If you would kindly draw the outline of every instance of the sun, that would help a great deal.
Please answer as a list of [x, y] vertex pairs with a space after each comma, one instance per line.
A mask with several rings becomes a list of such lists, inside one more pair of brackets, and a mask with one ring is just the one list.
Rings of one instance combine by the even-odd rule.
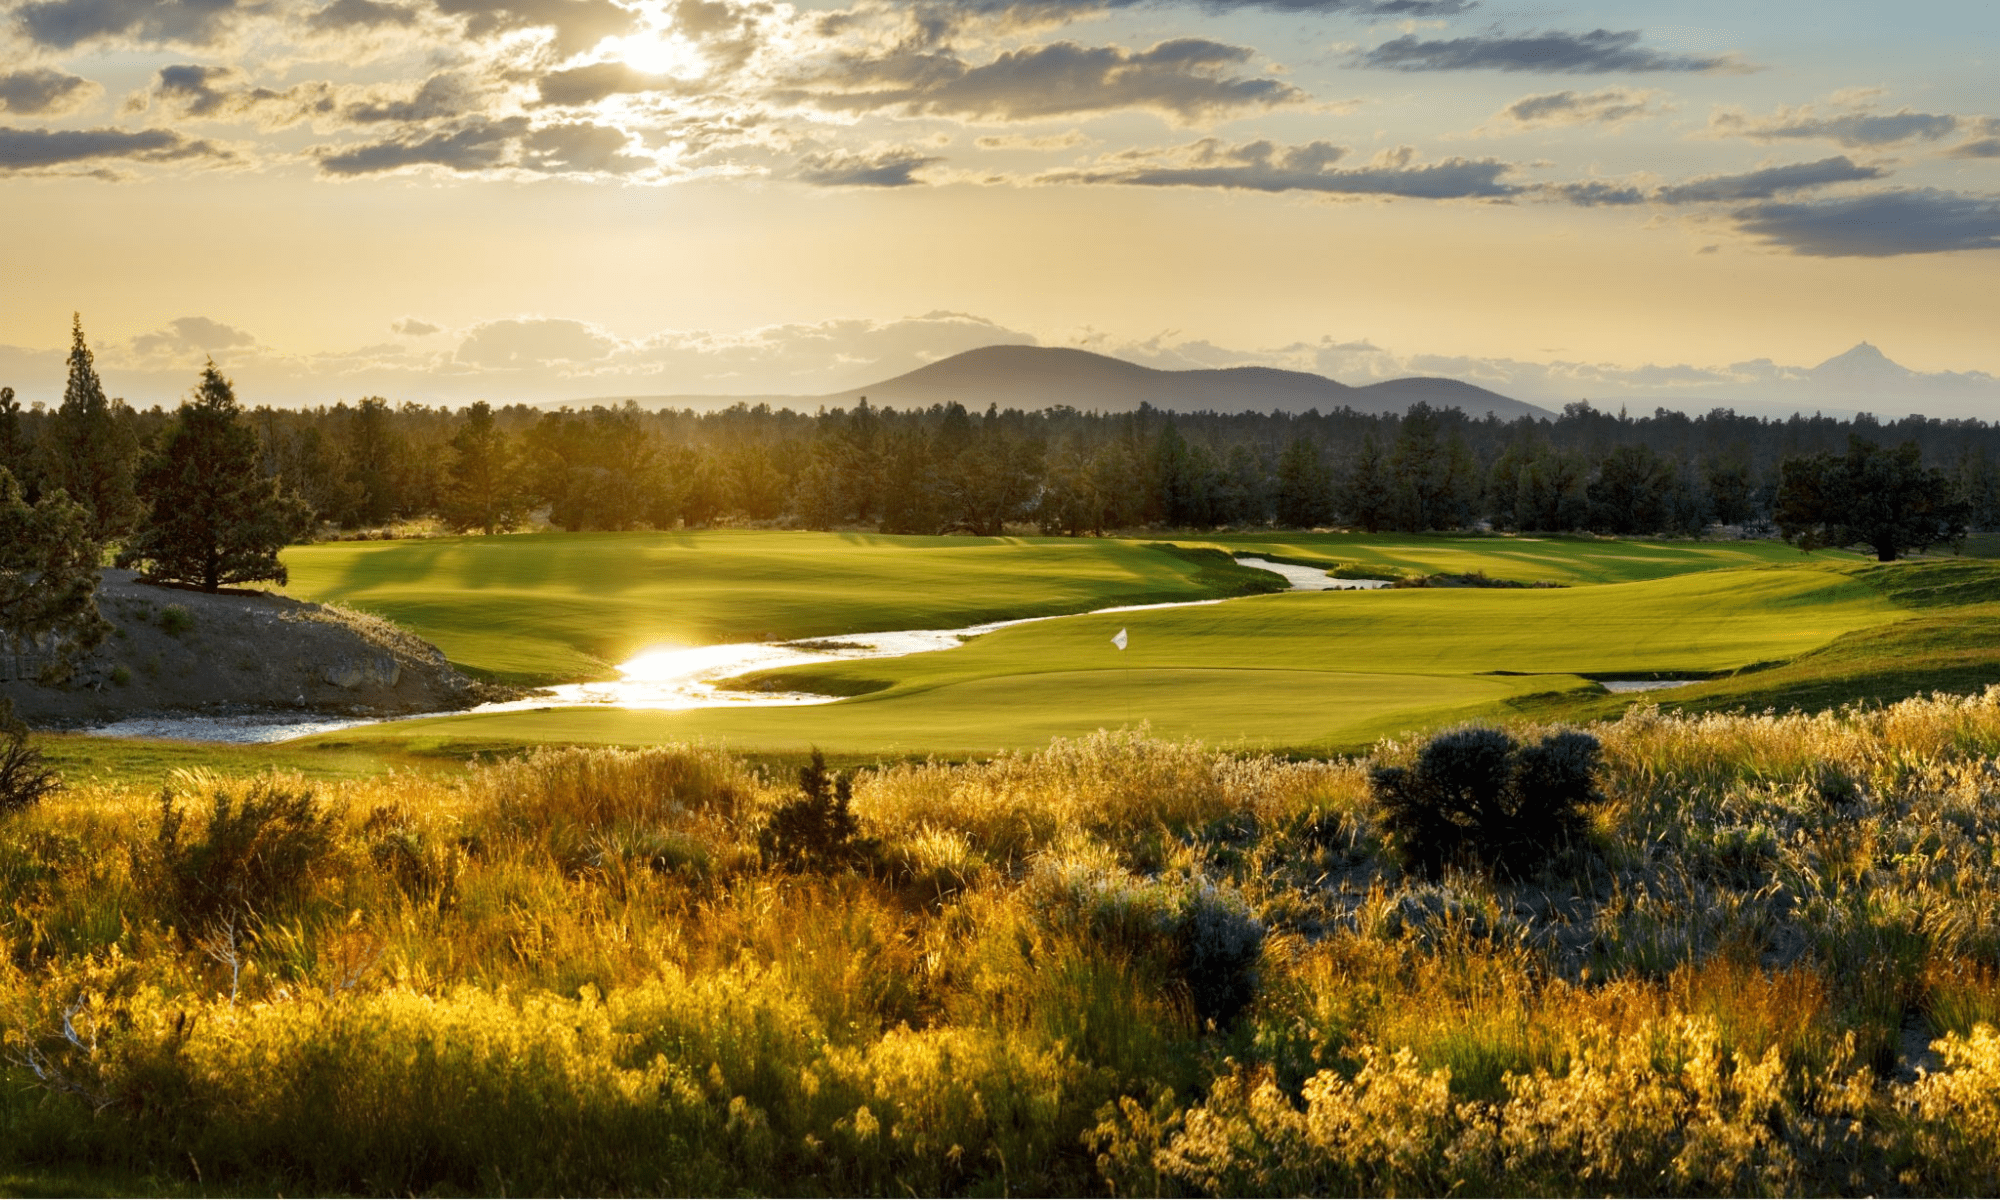
[[667, 30], [648, 29], [620, 38], [606, 39], [600, 49], [610, 57], [648, 75], [664, 75], [682, 79], [694, 78], [702, 73], [703, 65], [698, 49], [680, 34]]

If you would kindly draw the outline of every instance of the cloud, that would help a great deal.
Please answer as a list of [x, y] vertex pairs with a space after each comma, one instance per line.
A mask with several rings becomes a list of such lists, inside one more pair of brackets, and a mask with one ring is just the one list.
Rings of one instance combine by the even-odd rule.
[[1595, 180], [1548, 185], [1541, 189], [1544, 193], [1569, 203], [1582, 207], [1628, 206], [1644, 203], [1648, 196], [1640, 189], [1632, 185]]
[[1357, 65], [1411, 72], [1475, 70], [1528, 71], [1546, 73], [1594, 74], [1616, 72], [1719, 72], [1745, 69], [1736, 55], [1700, 56], [1667, 53], [1638, 46], [1641, 32], [1598, 29], [1583, 34], [1552, 32], [1514, 36], [1496, 34], [1443, 40], [1423, 40], [1412, 33], [1385, 43], [1356, 57]]
[[240, 17], [268, 11], [270, 3], [233, 0], [38, 0], [19, 6], [15, 15], [18, 28], [32, 42], [58, 50], [70, 50], [90, 42], [119, 41], [143, 45], [179, 44], [205, 47], [220, 41]]
[[577, 122], [544, 126], [529, 133], [522, 141], [521, 167], [547, 174], [628, 174], [654, 166], [653, 159], [626, 153], [631, 144], [631, 135], [619, 128], [587, 122]]
[[490, 321], [473, 327], [458, 347], [453, 358], [457, 363], [487, 369], [519, 369], [564, 364], [590, 363], [608, 358], [620, 347], [618, 341], [594, 325], [569, 319], [527, 318]]
[[474, 118], [451, 130], [428, 132], [422, 130], [361, 145], [316, 147], [312, 152], [324, 174], [339, 177], [364, 176], [430, 166], [462, 174], [516, 171], [547, 175], [624, 176], [657, 167], [656, 161], [635, 144], [633, 135], [614, 126], [584, 120], [536, 126], [525, 117]]
[[0, 174], [111, 160], [153, 163], [162, 163], [203, 159], [220, 160], [232, 157], [229, 152], [207, 141], [194, 140], [170, 130], [156, 128], [134, 131], [112, 128], [69, 130], [22, 129], [0, 126]]
[[610, 0], [432, 0], [439, 13], [461, 19], [468, 34], [479, 40], [519, 30], [548, 29], [554, 33], [553, 50], [564, 58], [598, 45], [603, 39], [632, 33], [639, 25], [638, 13]]
[[1963, 159], [2000, 158], [2000, 118], [1986, 117], [1964, 123], [1971, 138], [1949, 151], [1949, 157]]
[[426, 337], [443, 331], [441, 326], [412, 317], [405, 317], [392, 323], [390, 327], [392, 332], [409, 337]]
[[1089, 143], [1093, 140], [1076, 129], [1061, 134], [1040, 136], [1031, 136], [1010, 134], [981, 136], [975, 139], [975, 145], [982, 150], [995, 150], [1056, 151], [1075, 148]]
[[418, 13], [412, 7], [375, 0], [334, 0], [307, 19], [307, 27], [317, 31], [340, 31], [412, 26], [418, 21]]
[[131, 342], [133, 353], [143, 356], [211, 354], [216, 351], [256, 345], [254, 336], [242, 330], [205, 317], [180, 317], [170, 322], [165, 329], [136, 337]]
[[1888, 173], [1878, 167], [1858, 165], [1844, 155], [1811, 162], [1781, 165], [1739, 174], [1707, 176], [1659, 189], [1655, 198], [1669, 204], [1769, 199], [1780, 193], [1840, 183], [1870, 180], [1884, 177]]
[[9, 112], [26, 116], [58, 116], [74, 111], [102, 92], [102, 88], [94, 82], [62, 72], [45, 68], [30, 68], [12, 71], [0, 71], [0, 112]]
[[1620, 88], [1608, 88], [1590, 92], [1564, 91], [1524, 96], [1508, 105], [1495, 115], [1494, 121], [1503, 122], [1517, 130], [1594, 124], [1615, 126], [1656, 114], [1650, 102], [1658, 93]]
[[1739, 209], [1732, 214], [1740, 229], [1800, 255], [1819, 257], [1882, 257], [1967, 250], [2000, 249], [2000, 197], [1952, 192], [1926, 188], [1885, 191], [1862, 196], [1807, 202], [1758, 204]]
[[1821, 115], [1808, 106], [1781, 108], [1771, 116], [1753, 117], [1739, 110], [1724, 109], [1710, 117], [1709, 131], [1716, 136], [1738, 136], [1760, 141], [1796, 139], [1825, 139], [1850, 148], [1869, 148], [1886, 146], [1912, 140], [1938, 140], [1959, 129], [1962, 119], [1954, 115], [1917, 112], [1906, 108], [1892, 114], [1860, 110]]
[[901, 147], [860, 154], [838, 152], [809, 155], [801, 159], [793, 177], [810, 185], [824, 187], [902, 187], [920, 183], [913, 173], [942, 159], [908, 147]]
[[616, 61], [589, 64], [548, 73], [537, 81], [538, 96], [545, 105], [580, 106], [594, 103], [614, 95], [666, 90], [680, 85], [673, 76], [650, 74]]
[[1156, 153], [1152, 162], [1130, 153], [1118, 157], [1140, 161], [1076, 171], [1054, 172], [1040, 177], [1041, 182], [1163, 187], [1205, 187], [1273, 193], [1295, 191], [1335, 195], [1368, 195], [1431, 199], [1492, 198], [1517, 195], [1523, 188], [1501, 180], [1514, 167], [1499, 160], [1455, 158], [1428, 164], [1416, 164], [1414, 149], [1405, 147], [1379, 155], [1368, 166], [1339, 170], [1336, 165], [1349, 154], [1347, 148], [1322, 141], [1284, 147], [1267, 140], [1232, 145], [1212, 138]]
[[210, 120], [251, 119], [268, 128], [278, 128], [334, 113], [337, 103], [332, 86], [322, 82], [306, 82], [283, 91], [244, 85], [241, 72], [229, 67], [177, 64], [159, 69], [151, 96], [168, 112], [183, 119]]
[[413, 93], [377, 93], [349, 101], [340, 112], [344, 119], [357, 124], [410, 123], [451, 119], [476, 113], [482, 108], [477, 85], [460, 74], [447, 72], [429, 76]]
[[509, 166], [514, 162], [520, 138], [530, 130], [527, 118], [516, 117], [497, 120], [478, 118], [453, 131], [391, 139], [338, 149], [322, 147], [315, 151], [321, 172], [329, 175], [349, 177], [390, 172], [412, 167], [433, 166], [460, 173], [474, 173]]
[[1239, 77], [1230, 71], [1253, 57], [1249, 49], [1199, 38], [1179, 38], [1136, 52], [1118, 46], [1088, 47], [1067, 41], [1003, 52], [990, 62], [973, 68], [949, 53], [903, 54], [847, 61], [826, 83], [828, 90], [802, 89], [795, 97], [841, 112], [900, 109], [910, 113], [1008, 121], [1028, 120], [1128, 109], [1150, 110], [1189, 123], [1234, 112], [1268, 109], [1306, 100], [1302, 91], [1277, 79]]

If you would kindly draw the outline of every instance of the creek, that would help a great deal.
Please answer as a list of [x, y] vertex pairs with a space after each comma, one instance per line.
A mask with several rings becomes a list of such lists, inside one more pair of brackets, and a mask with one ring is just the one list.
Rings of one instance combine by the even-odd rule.
[[[842, 697], [803, 693], [729, 690], [721, 685], [745, 673], [850, 659], [892, 658], [953, 648], [974, 637], [1005, 628], [1079, 614], [1062, 614], [992, 622], [953, 629], [878, 632], [784, 641], [651, 649], [620, 665], [616, 680], [552, 686], [520, 700], [491, 703], [456, 712], [479, 714], [567, 707], [610, 707], [641, 710], [799, 706], [833, 703]], [[131, 718], [82, 731], [97, 736], [170, 739], [254, 744], [273, 743], [363, 726], [452, 714], [424, 713], [393, 717], [343, 717], [271, 712], [216, 716], [155, 716]], [[1296, 591], [1350, 590], [1389, 586], [1387, 580], [1334, 579], [1318, 568], [1275, 562], [1258, 557], [1237, 556], [1239, 564], [1279, 574]], [[1099, 614], [1222, 604], [1226, 598], [1093, 609]]]

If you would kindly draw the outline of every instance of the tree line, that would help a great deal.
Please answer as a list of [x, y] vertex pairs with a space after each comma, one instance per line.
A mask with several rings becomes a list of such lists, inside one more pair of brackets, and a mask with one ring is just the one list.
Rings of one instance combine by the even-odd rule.
[[[370, 398], [308, 409], [242, 408], [212, 363], [178, 409], [139, 409], [105, 396], [79, 323], [74, 329], [68, 384], [59, 404], [23, 404], [0, 388], [0, 463], [24, 512], [57, 495], [76, 507], [90, 538], [157, 577], [208, 587], [282, 577], [277, 548], [327, 526], [353, 530], [435, 515], [455, 529], [493, 533], [518, 527], [536, 512], [565, 530], [606, 530], [768, 524], [920, 534], [993, 534], [1030, 525], [1047, 534], [1094, 535], [1148, 526], [1187, 529], [1344, 526], [1373, 532], [1468, 529], [1621, 535], [1696, 535], [1712, 524], [1775, 528], [1806, 545], [1866, 544], [1890, 556], [1908, 547], [1951, 540], [1966, 528], [2000, 528], [2000, 424], [1926, 419], [1755, 418], [1720, 408], [1698, 417], [1664, 410], [1636, 417], [1574, 402], [1559, 414], [1506, 421], [1417, 404], [1403, 414], [1090, 412], [1067, 408], [972, 411], [958, 403], [900, 410], [867, 403], [810, 412], [748, 404], [710, 413], [621, 405], [554, 409], [480, 402], [458, 410]], [[1858, 497], [1888, 498], [1881, 512], [1858, 511]]]

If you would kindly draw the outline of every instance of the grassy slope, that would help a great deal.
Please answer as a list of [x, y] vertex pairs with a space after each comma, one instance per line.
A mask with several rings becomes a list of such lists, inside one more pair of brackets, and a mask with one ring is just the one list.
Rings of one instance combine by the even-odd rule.
[[1096, 540], [933, 538], [753, 531], [711, 531], [691, 533], [550, 534], [315, 545], [286, 551], [291, 595], [358, 607], [388, 617], [439, 646], [455, 664], [491, 677], [522, 684], [607, 676], [609, 667], [651, 646], [784, 639], [910, 628], [947, 628], [999, 619], [1084, 611], [1100, 607], [1238, 594], [1272, 578], [1134, 543]]
[[1497, 710], [1554, 719], [1587, 720], [1613, 716], [1635, 702], [1654, 702], [1664, 708], [1689, 712], [1786, 710], [1817, 711], [1852, 703], [1889, 703], [1935, 692], [1976, 693], [2000, 681], [2000, 567], [1987, 562], [1942, 560], [1866, 567], [1854, 572], [1855, 581], [1874, 590], [1895, 607], [1897, 620], [1852, 631], [1780, 665], [1643, 696], [1538, 696], [1512, 700]]
[[[713, 736], [745, 749], [792, 750], [811, 743], [842, 752], [977, 754], [1146, 719], [1161, 733], [1292, 749], [1348, 747], [1532, 694], [1587, 686], [1579, 674], [1714, 672], [1798, 655], [1848, 632], [1893, 618], [1897, 611], [1876, 589], [1833, 570], [1766, 570], [1709, 573], [1626, 585], [1552, 590], [1425, 590], [1271, 595], [1219, 605], [1073, 617], [988, 634], [958, 650], [899, 659], [826, 664], [784, 673], [786, 686], [872, 692], [832, 706], [677, 713], [564, 710], [445, 718], [326, 736], [323, 743], [363, 745], [380, 740], [422, 751], [536, 740], [633, 743]], [[1121, 656], [1107, 641], [1120, 626], [1130, 628], [1131, 649]]]
[[1201, 540], [1198, 544], [1223, 546], [1236, 553], [1269, 553], [1286, 560], [1378, 570], [1382, 575], [1484, 572], [1498, 579], [1579, 584], [1634, 582], [1708, 570], [1831, 561], [1860, 561], [1854, 555], [1832, 550], [1808, 558], [1786, 543], [1771, 541], [1710, 542], [1616, 540], [1578, 537], [1484, 536], [1330, 533], [1312, 534], [1234, 535]]

